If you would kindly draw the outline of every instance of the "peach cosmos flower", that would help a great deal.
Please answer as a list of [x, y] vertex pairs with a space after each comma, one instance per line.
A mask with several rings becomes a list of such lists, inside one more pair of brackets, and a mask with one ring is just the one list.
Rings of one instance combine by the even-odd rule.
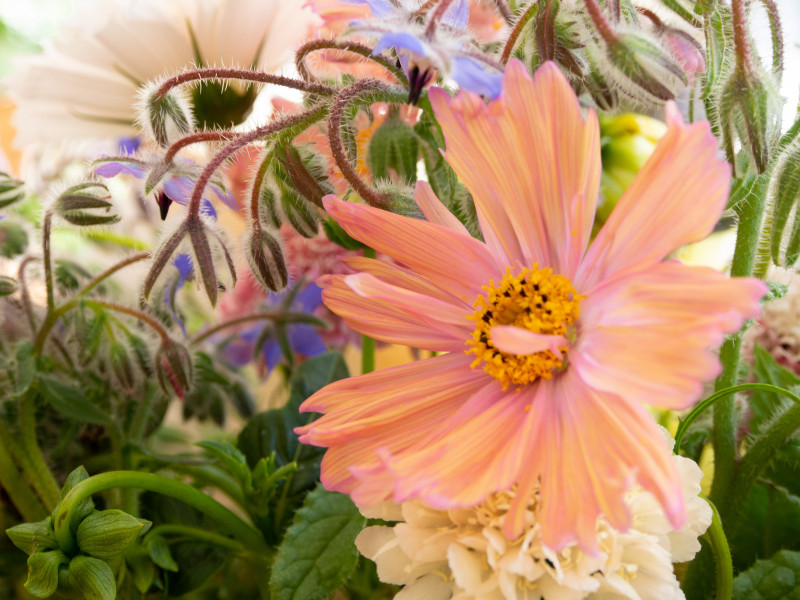
[[486, 106], [476, 94], [464, 92], [452, 99], [439, 88], [429, 96], [445, 137], [448, 162], [473, 195], [484, 242], [474, 239], [421, 181], [414, 196], [428, 222], [326, 197], [326, 208], [351, 236], [397, 260], [396, 266], [360, 257], [346, 262], [360, 273], [322, 278], [324, 302], [355, 330], [385, 341], [444, 353], [433, 358], [337, 382], [317, 392], [301, 408], [325, 415], [298, 430], [302, 442], [329, 447], [322, 464], [322, 481], [328, 489], [349, 493], [357, 504], [368, 507], [391, 497], [398, 503], [415, 497], [439, 509], [475, 506], [493, 493], [516, 486], [517, 493], [504, 518], [503, 533], [512, 540], [525, 528], [526, 500], [536, 488], [540, 492], [542, 543], [557, 552], [573, 542], [592, 555], [598, 552], [596, 529], [599, 516], [620, 532], [629, 529], [631, 519], [624, 495], [636, 483], [653, 494], [676, 530], [685, 522], [686, 509], [677, 470], [644, 403], [679, 411], [692, 405], [720, 367], [712, 348], [756, 314], [766, 285], [752, 278], [731, 279], [710, 269], [662, 261], [672, 249], [708, 236], [726, 204], [731, 168], [716, 156], [717, 144], [706, 123], [684, 124], [674, 106], [668, 106], [668, 130], [595, 239], [589, 247], [601, 169], [599, 127], [594, 111], [583, 117], [576, 96], [555, 64], [544, 64], [531, 79], [521, 62], [512, 61], [505, 72], [501, 97]]

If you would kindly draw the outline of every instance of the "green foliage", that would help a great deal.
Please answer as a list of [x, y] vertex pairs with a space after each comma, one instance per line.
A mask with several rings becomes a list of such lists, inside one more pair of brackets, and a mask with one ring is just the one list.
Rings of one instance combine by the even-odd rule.
[[116, 600], [116, 584], [114, 574], [108, 563], [96, 558], [80, 555], [75, 557], [70, 561], [68, 569], [70, 584], [79, 590], [86, 600]]
[[61, 565], [67, 564], [70, 560], [59, 549], [43, 552], [37, 552], [30, 555], [27, 562], [28, 566], [28, 577], [24, 587], [34, 596], [41, 598], [47, 598], [56, 592], [58, 585], [59, 572]]
[[101, 511], [95, 511], [84, 519], [78, 526], [76, 536], [79, 549], [86, 554], [105, 560], [110, 560], [124, 553], [149, 526], [149, 522], [138, 519], [118, 509], [110, 509]]
[[320, 486], [307, 496], [302, 508], [297, 511], [295, 518], [278, 551], [272, 571], [270, 587], [273, 600], [317, 600], [330, 594], [345, 582], [356, 566], [358, 555], [354, 542], [357, 535], [365, 525], [366, 520], [347, 496], [325, 490]]
[[39, 552], [43, 552], [57, 548], [57, 543], [53, 531], [52, 521], [51, 517], [47, 517], [45, 520], [34, 523], [23, 523], [12, 527], [6, 530], [6, 533], [15, 546], [29, 555]]
[[399, 176], [400, 181], [409, 184], [415, 183], [417, 176], [417, 164], [419, 153], [419, 141], [414, 129], [401, 119], [396, 108], [393, 108], [385, 120], [376, 130], [370, 140], [367, 152], [367, 164], [374, 178], [388, 178], [392, 172]]
[[85, 392], [61, 381], [53, 377], [39, 374], [37, 378], [38, 388], [41, 395], [51, 406], [66, 417], [77, 421], [101, 425], [109, 424], [111, 420], [110, 416], [100, 409], [87, 398]]
[[13, 258], [22, 254], [26, 251], [29, 240], [27, 232], [23, 226], [11, 220], [0, 221], [0, 257], [9, 258]]
[[[754, 358], [753, 373], [759, 382], [771, 384], [781, 388], [792, 390], [800, 388], [800, 379], [794, 374], [775, 362], [774, 358], [765, 350], [757, 346], [754, 349]], [[792, 401], [783, 396], [772, 392], [761, 390], [754, 390], [750, 402], [753, 414], [750, 423], [751, 429], [756, 432], [760, 430], [763, 425], [774, 417], [776, 413], [785, 409]]]
[[741, 573], [734, 579], [733, 588], [733, 600], [800, 600], [800, 552], [781, 550], [769, 559], [757, 561], [750, 569]]

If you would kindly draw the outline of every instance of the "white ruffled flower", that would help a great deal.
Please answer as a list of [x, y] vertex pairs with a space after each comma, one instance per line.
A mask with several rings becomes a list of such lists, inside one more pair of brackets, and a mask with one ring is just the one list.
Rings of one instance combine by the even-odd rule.
[[684, 598], [671, 563], [689, 561], [701, 547], [697, 538], [710, 526], [712, 514], [709, 505], [699, 496], [702, 472], [692, 460], [674, 456], [681, 477], [688, 518], [682, 530], [674, 531], [653, 495], [638, 487], [627, 494], [627, 500], [632, 516], [632, 527], [626, 532], [618, 532], [601, 519], [596, 526], [601, 551], [595, 556], [584, 553], [574, 544], [557, 553], [542, 545], [538, 520], [540, 511], [538, 493], [529, 501], [525, 531], [519, 539], [509, 541], [502, 532], [503, 518], [514, 496], [514, 491], [493, 494], [486, 502], [473, 508], [442, 511], [414, 499], [399, 505], [389, 502], [362, 511], [367, 516], [397, 522], [394, 526], [372, 526], [361, 532], [356, 541], [359, 552], [377, 563], [379, 578], [385, 582], [404, 586], [395, 600], [574, 600], [591, 599], [676, 600]]
[[23, 57], [16, 62], [15, 71], [5, 82], [18, 107], [15, 115], [16, 143], [22, 147], [35, 142], [82, 138], [114, 138], [137, 135], [133, 119], [138, 87], [147, 81], [198, 64], [252, 67], [273, 72], [289, 59], [293, 48], [302, 41], [317, 18], [300, 0], [79, 0], [69, 22], [42, 54]]

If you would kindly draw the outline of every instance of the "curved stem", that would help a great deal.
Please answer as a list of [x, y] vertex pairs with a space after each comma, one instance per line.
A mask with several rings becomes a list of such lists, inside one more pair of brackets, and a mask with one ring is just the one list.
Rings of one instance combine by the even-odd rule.
[[287, 77], [255, 71], [227, 68], [206, 68], [183, 72], [167, 79], [158, 87], [155, 93], [157, 98], [163, 99], [170, 89], [188, 82], [213, 79], [233, 79], [241, 81], [249, 81], [277, 85], [294, 89], [309, 93], [324, 95], [332, 95], [336, 93], [336, 89], [326, 85], [308, 82]]
[[169, 164], [180, 150], [190, 145], [198, 143], [208, 142], [227, 141], [238, 136], [239, 133], [231, 131], [203, 131], [185, 136], [176, 141], [169, 147], [164, 155], [163, 160], [164, 164]]
[[176, 473], [189, 475], [201, 486], [212, 486], [217, 488], [226, 495], [245, 511], [247, 510], [245, 498], [241, 490], [241, 486], [239, 482], [225, 472], [211, 465], [178, 464], [161, 465], [163, 468], [171, 470]]
[[328, 110], [327, 106], [319, 105], [304, 112], [283, 118], [248, 132], [242, 134], [225, 145], [211, 160], [205, 167], [195, 183], [189, 204], [187, 216], [187, 220], [198, 218], [204, 191], [214, 172], [231, 156], [250, 143], [280, 132], [286, 133], [290, 131], [292, 139], [306, 128], [324, 117]]
[[35, 522], [46, 518], [48, 512], [32, 489], [25, 484], [16, 464], [5, 445], [9, 438], [3, 437], [0, 440], [0, 485], [8, 495], [11, 501], [26, 522]]
[[43, 221], [43, 237], [42, 241], [43, 245], [43, 256], [45, 275], [47, 305], [48, 313], [54, 309], [54, 295], [51, 256], [51, 240], [52, 210], [46, 210]]
[[767, 13], [771, 32], [772, 58], [772, 68], [779, 84], [781, 79], [784, 68], [784, 42], [779, 11], [775, 0], [761, 0]]
[[695, 420], [709, 407], [721, 398], [741, 391], [762, 390], [786, 396], [796, 403], [800, 405], [800, 397], [796, 395], [788, 390], [770, 384], [760, 383], [746, 383], [720, 390], [714, 393], [696, 405], [685, 418], [681, 420], [676, 432], [675, 439], [674, 453], [678, 455], [684, 434]]
[[152, 536], [178, 536], [208, 543], [230, 551], [237, 554], [242, 554], [245, 550], [244, 546], [235, 540], [220, 534], [205, 530], [201, 528], [175, 524], [166, 524], [156, 526], [147, 533], [147, 537]]
[[60, 492], [52, 473], [47, 465], [37, 439], [36, 428], [35, 401], [36, 393], [29, 390], [20, 399], [18, 404], [21, 445], [32, 470], [33, 483], [45, 506], [48, 510], [52, 510], [60, 500]]
[[211, 518], [224, 530], [228, 531], [249, 550], [262, 555], [271, 552], [260, 533], [251, 527], [227, 508], [197, 489], [186, 484], [162, 476], [134, 471], [112, 471], [90, 477], [77, 484], [65, 497], [58, 508], [54, 520], [55, 535], [61, 549], [69, 555], [76, 551], [77, 544], [72, 532], [71, 509], [95, 493], [114, 488], [135, 488], [160, 493], [185, 503]]
[[494, 0], [494, 4], [495, 4], [499, 12], [508, 25], [512, 24], [514, 20], [514, 16], [506, 1], [507, 0]]
[[318, 39], [303, 44], [297, 51], [295, 57], [295, 63], [298, 71], [303, 78], [308, 81], [314, 80], [314, 76], [305, 65], [305, 61], [309, 54], [327, 49], [354, 53], [370, 60], [384, 67], [404, 85], [409, 84], [404, 72], [389, 60], [379, 55], [374, 55], [370, 46], [350, 41]]
[[515, 45], [522, 31], [530, 20], [536, 13], [538, 9], [538, 0], [531, 3], [529, 7], [525, 11], [519, 18], [515, 24], [508, 38], [504, 47], [500, 58], [500, 62], [505, 65], [508, 61]]
[[325, 327], [328, 325], [319, 319], [307, 314], [297, 313], [283, 313], [279, 311], [266, 311], [242, 316], [218, 324], [202, 332], [195, 335], [189, 342], [195, 344], [200, 342], [221, 330], [252, 321], [265, 320], [279, 321], [285, 323], [304, 323]]
[[111, 275], [125, 267], [150, 257], [148, 252], [141, 252], [132, 255], [113, 265], [95, 277], [77, 292], [76, 296], [83, 296], [93, 289], [104, 280], [111, 276]]
[[87, 299], [82, 302], [90, 306], [98, 306], [110, 310], [126, 314], [134, 317], [138, 320], [148, 325], [158, 333], [162, 340], [166, 343], [172, 342], [168, 332], [157, 320], [141, 311], [123, 305], [101, 300]]
[[726, 600], [732, 598], [733, 586], [733, 569], [731, 553], [727, 539], [724, 532], [719, 514], [714, 504], [709, 500], [704, 498], [708, 503], [712, 510], [712, 521], [705, 535], [710, 545], [715, 558], [716, 572], [716, 593], [715, 597], [722, 600]]
[[734, 43], [736, 62], [736, 68], [742, 72], [749, 74], [752, 63], [750, 49], [747, 37], [747, 27], [744, 4], [744, 0], [732, 0], [731, 5], [733, 21]]
[[366, 202], [373, 207], [384, 208], [387, 203], [386, 199], [365, 182], [361, 178], [356, 170], [350, 163], [346, 155], [344, 146], [341, 136], [341, 127], [345, 111], [349, 103], [360, 97], [374, 92], [378, 90], [388, 91], [387, 87], [382, 83], [374, 79], [364, 79], [355, 82], [344, 89], [339, 95], [332, 105], [329, 118], [329, 141], [332, 154], [339, 170], [358, 195]]
[[596, 0], [584, 0], [587, 11], [600, 37], [610, 46], [615, 44], [618, 40], [618, 36], [604, 16], [601, 9]]

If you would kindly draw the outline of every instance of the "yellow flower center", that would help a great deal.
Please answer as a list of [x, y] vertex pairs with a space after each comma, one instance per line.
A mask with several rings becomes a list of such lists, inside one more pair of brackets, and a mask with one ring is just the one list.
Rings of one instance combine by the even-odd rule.
[[530, 384], [541, 378], [550, 379], [554, 371], [563, 368], [568, 346], [559, 347], [562, 357], [549, 350], [523, 355], [518, 355], [502, 352], [493, 345], [491, 337], [491, 328], [496, 325], [507, 325], [519, 327], [538, 334], [568, 337], [571, 332], [570, 326], [580, 317], [579, 304], [582, 297], [576, 292], [568, 278], [554, 273], [550, 268], [539, 269], [536, 264], [531, 268], [524, 268], [514, 276], [509, 268], [498, 285], [493, 280], [483, 288], [487, 293], [478, 297], [474, 305], [476, 310], [472, 318], [477, 324], [467, 351], [476, 355], [471, 367], [475, 368], [483, 363], [483, 370], [502, 383], [505, 390], [510, 384], [521, 385]]

